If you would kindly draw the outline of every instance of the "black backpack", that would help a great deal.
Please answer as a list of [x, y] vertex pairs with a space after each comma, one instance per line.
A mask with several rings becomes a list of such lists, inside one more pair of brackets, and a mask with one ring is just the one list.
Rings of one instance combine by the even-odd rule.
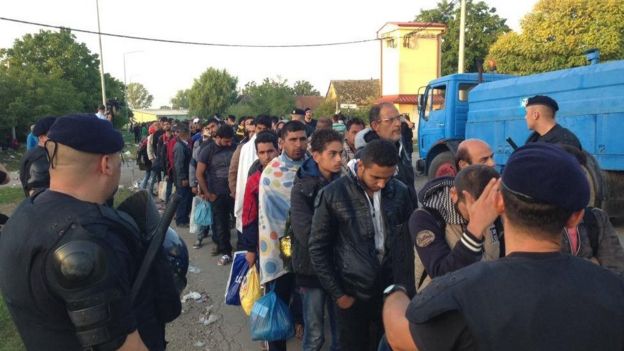
[[598, 220], [594, 212], [592, 207], [588, 207], [585, 211], [583, 219], [583, 223], [586, 227], [589, 240], [592, 251], [594, 255], [598, 252], [599, 238], [600, 231], [601, 229], [598, 223]]

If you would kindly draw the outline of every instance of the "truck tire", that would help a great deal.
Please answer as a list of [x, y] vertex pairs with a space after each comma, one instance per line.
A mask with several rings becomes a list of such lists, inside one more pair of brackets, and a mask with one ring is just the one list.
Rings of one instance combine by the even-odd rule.
[[455, 157], [451, 151], [443, 151], [434, 157], [429, 167], [427, 175], [429, 179], [432, 179], [444, 176], [456, 176], [457, 172], [455, 164]]
[[590, 200], [588, 205], [592, 207], [602, 208], [604, 196], [603, 189], [603, 180], [600, 168], [597, 162], [593, 156], [585, 151], [583, 151], [586, 157], [587, 162], [582, 167], [587, 177], [590, 187]]

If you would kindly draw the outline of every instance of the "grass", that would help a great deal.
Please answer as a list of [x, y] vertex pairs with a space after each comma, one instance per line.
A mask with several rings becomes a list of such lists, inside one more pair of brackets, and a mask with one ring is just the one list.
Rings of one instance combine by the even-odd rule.
[[11, 187], [4, 187], [0, 188], [0, 205], [12, 204], [16, 204], [25, 198], [24, 191], [19, 187], [15, 187], [9, 186]]
[[19, 170], [20, 163], [22, 156], [26, 151], [24, 145], [22, 145], [16, 150], [10, 149], [4, 150], [0, 150], [0, 164], [2, 164], [10, 171], [15, 171]]
[[7, 309], [1, 296], [0, 297], [0, 351], [14, 351], [25, 350], [20, 337], [12, 321], [9, 313]]

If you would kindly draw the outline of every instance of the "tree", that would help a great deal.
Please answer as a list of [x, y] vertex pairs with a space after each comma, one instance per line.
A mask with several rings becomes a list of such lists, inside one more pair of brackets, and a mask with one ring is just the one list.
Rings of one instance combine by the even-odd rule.
[[320, 96], [320, 94], [318, 90], [316, 90], [310, 82], [303, 80], [299, 80], [294, 83], [293, 88], [294, 94], [297, 96]]
[[107, 104], [112, 106], [114, 110], [113, 125], [117, 128], [121, 128], [126, 125], [129, 121], [130, 114], [125, 97], [126, 86], [119, 80], [106, 73], [105, 76], [106, 96], [108, 100]]
[[171, 106], [174, 109], [188, 109], [189, 107], [189, 99], [190, 89], [187, 89], [183, 90], [178, 90], [175, 96], [170, 100]]
[[12, 48], [0, 50], [0, 57], [2, 64], [10, 70], [22, 70], [33, 74], [37, 72], [52, 79], [60, 79], [68, 82], [75, 88], [74, 92], [82, 104], [80, 111], [94, 111], [101, 98], [101, 93], [99, 73], [99, 62], [98, 55], [91, 53], [84, 43], [78, 43], [75, 36], [67, 29], [62, 29], [58, 32], [54, 32], [42, 30], [36, 34], [27, 34], [20, 39], [16, 40]]
[[[498, 16], [494, 7], [490, 8], [485, 2], [481, 1], [466, 0], [466, 22], [465, 45], [465, 67], [467, 72], [476, 71], [475, 59], [485, 59], [490, 46], [501, 34], [509, 32], [510, 28], [505, 24], [506, 20]], [[444, 36], [441, 49], [442, 75], [457, 73], [459, 44], [460, 10], [459, 1], [442, 0], [435, 9], [423, 10], [416, 16], [415, 21], [420, 22], [432, 22], [443, 23], [447, 25], [447, 32]]]
[[59, 116], [82, 111], [82, 103], [78, 97], [78, 93], [70, 82], [56, 77], [51, 77], [35, 70], [26, 70], [8, 69], [3, 66], [0, 70], [0, 116], [2, 116], [3, 126], [25, 130], [28, 126], [44, 116], [50, 115]]
[[127, 92], [128, 104], [131, 109], [138, 109], [149, 108], [153, 100], [153, 97], [141, 83], [130, 83], [127, 87]]
[[521, 22], [521, 33], [512, 32], [502, 36], [491, 46], [488, 60], [499, 72], [523, 75], [573, 67], [587, 64], [582, 52], [591, 48], [600, 48], [602, 60], [624, 59], [624, 2], [617, 0], [594, 1], [586, 0], [541, 0], [535, 6], [532, 12], [526, 15]]
[[199, 78], [195, 79], [188, 95], [189, 99], [189, 114], [195, 116], [207, 117], [218, 113], [222, 113], [231, 105], [236, 101], [237, 93], [236, 89], [238, 78], [229, 74], [225, 69], [220, 70], [210, 67]]
[[273, 79], [265, 78], [259, 86], [253, 81], [246, 84], [242, 93], [252, 111], [254, 111], [256, 115], [261, 114], [265, 114], [278, 116], [282, 116], [290, 113], [295, 101], [295, 95], [293, 89], [287, 84], [287, 80], [279, 78]]

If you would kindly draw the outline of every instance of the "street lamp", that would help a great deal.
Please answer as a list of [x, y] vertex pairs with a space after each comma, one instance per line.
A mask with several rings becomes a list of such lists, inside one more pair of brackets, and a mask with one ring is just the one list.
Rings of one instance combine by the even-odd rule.
[[127, 83], [126, 70], [126, 56], [131, 54], [144, 52], [140, 50], [134, 50], [136, 51], [124, 52], [123, 55], [123, 64], [124, 84], [124, 91], [126, 107], [126, 120], [128, 117], [128, 111], [129, 107], [128, 102]]
[[97, 20], [98, 28], [99, 47], [100, 55], [100, 72], [102, 96], [102, 103], [105, 107], [106, 105], [106, 94], [105, 90], [104, 69], [104, 64], [102, 46], [101, 33], [100, 24], [99, 5], [99, 1], [97, 0], [96, 1]]

